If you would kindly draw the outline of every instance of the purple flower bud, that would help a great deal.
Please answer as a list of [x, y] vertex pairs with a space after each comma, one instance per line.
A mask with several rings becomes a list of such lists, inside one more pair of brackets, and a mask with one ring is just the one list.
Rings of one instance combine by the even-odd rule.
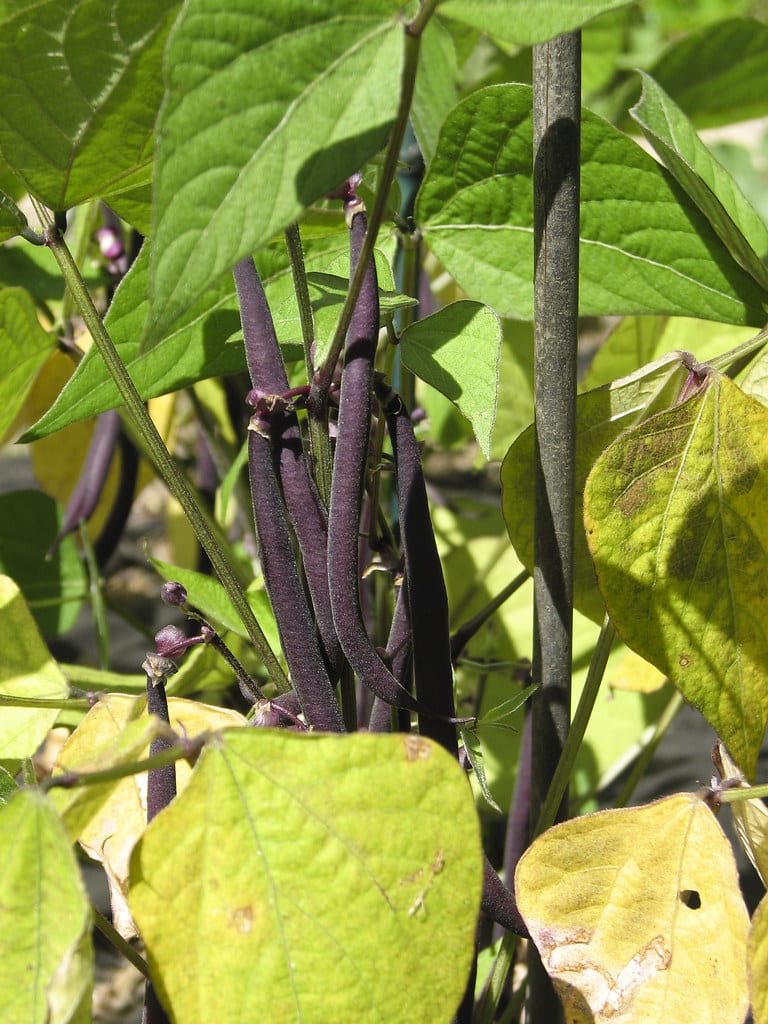
[[185, 588], [180, 582], [170, 581], [163, 584], [161, 591], [161, 598], [163, 602], [172, 606], [181, 607], [187, 602], [187, 592]]
[[326, 198], [331, 199], [342, 199], [346, 203], [355, 198], [356, 190], [360, 185], [362, 181], [362, 173], [356, 172], [341, 184], [327, 194]]
[[104, 227], [96, 230], [95, 237], [99, 248], [103, 257], [108, 260], [118, 260], [124, 253], [124, 246], [119, 234], [112, 228], [108, 227]]
[[254, 712], [249, 724], [251, 727], [260, 728], [278, 728], [281, 724], [281, 716], [280, 709], [270, 701], [265, 700], [259, 702], [255, 705]]
[[174, 658], [180, 655], [189, 647], [204, 642], [202, 636], [187, 637], [181, 629], [173, 625], [166, 625], [154, 636], [158, 655], [168, 658]]

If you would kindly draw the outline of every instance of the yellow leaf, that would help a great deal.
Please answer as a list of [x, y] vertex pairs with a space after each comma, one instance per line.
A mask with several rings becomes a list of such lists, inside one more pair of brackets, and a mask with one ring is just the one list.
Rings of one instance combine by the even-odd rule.
[[[143, 773], [126, 777], [112, 784], [108, 795], [77, 831], [77, 839], [91, 858], [103, 864], [108, 879], [115, 927], [127, 938], [136, 934], [125, 900], [128, 884], [128, 864], [133, 847], [147, 826], [147, 775]], [[59, 768], [86, 771], [105, 767], [103, 753], [124, 740], [130, 729], [147, 722], [145, 698], [112, 693], [105, 696], [94, 706], [66, 744], [58, 760]], [[179, 698], [168, 698], [171, 727], [190, 738], [206, 730], [245, 725], [247, 720], [237, 712]], [[185, 760], [176, 761], [177, 791], [181, 792], [187, 783], [191, 769]], [[148, 735], [137, 749], [128, 750], [128, 760], [134, 761], [148, 756]]]
[[647, 661], [631, 650], [627, 650], [609, 678], [608, 683], [611, 688], [649, 694], [663, 688], [667, 677]]
[[749, 968], [750, 990], [754, 1024], [768, 1024], [768, 897], [764, 897], [754, 913], [749, 938]]
[[[768, 886], [768, 808], [760, 798], [754, 798], [730, 803], [735, 829], [742, 847], [756, 870], [764, 886]], [[713, 759], [724, 782], [728, 783], [730, 787], [745, 789], [751, 788], [739, 768], [731, 758], [722, 743], [718, 743]]]
[[643, 807], [600, 812], [569, 821], [548, 831], [535, 841], [519, 862], [514, 882], [519, 908], [564, 1006], [567, 1024], [596, 1024], [609, 1020], [615, 1024], [647, 1024], [653, 1020], [682, 1024], [742, 1024], [747, 1008], [746, 950], [749, 919], [740, 891], [732, 850], [713, 814], [697, 795], [678, 794]]

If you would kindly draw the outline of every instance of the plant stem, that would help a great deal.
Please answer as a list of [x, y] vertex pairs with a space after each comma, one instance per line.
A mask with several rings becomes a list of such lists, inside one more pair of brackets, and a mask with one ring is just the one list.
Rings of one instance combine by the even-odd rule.
[[[368, 216], [368, 228], [355, 270], [351, 272], [349, 289], [329, 352], [316, 375], [310, 404], [324, 405], [336, 365], [343, 348], [346, 335], [383, 217], [389, 193], [397, 168], [402, 141], [408, 122], [413, 95], [420, 48], [420, 35], [406, 32], [404, 36], [404, 62], [401, 80], [400, 102], [385, 157], [373, 207]], [[426, 6], [430, 9], [424, 20], [428, 18], [434, 4], [430, 2]]]
[[193, 496], [186, 479], [166, 447], [113, 343], [102, 322], [71, 253], [49, 214], [44, 208], [35, 204], [44, 227], [43, 235], [57, 262], [77, 307], [118, 390], [132, 422], [155, 468], [183, 510], [222, 584], [236, 609], [251, 640], [262, 659], [270, 676], [280, 690], [289, 689], [288, 680], [257, 621], [234, 571], [220, 549], [215, 537]]
[[[580, 33], [563, 35], [533, 48], [534, 248], [535, 375], [534, 382], [536, 469], [535, 477], [533, 682], [538, 688], [532, 700], [532, 769], [531, 822], [537, 824], [569, 730], [572, 649], [575, 427], [576, 382], [577, 378], [580, 115]], [[532, 943], [529, 952], [529, 979], [528, 1018], [532, 1024], [546, 1024], [562, 1019], [562, 1008]], [[565, 818], [568, 797], [564, 791], [557, 817]]]
[[552, 825], [567, 789], [577, 755], [582, 743], [603, 678], [607, 662], [615, 637], [615, 628], [606, 615], [592, 656], [585, 683], [548, 793], [539, 815], [534, 835], [538, 836]]
[[[307, 381], [311, 386], [314, 376], [314, 368], [312, 354], [312, 345], [315, 339], [313, 316], [299, 228], [295, 223], [286, 228], [285, 237], [291, 264], [292, 275], [299, 311]], [[315, 477], [319, 493], [326, 508], [330, 501], [332, 458], [326, 415], [318, 416], [318, 407], [311, 405], [308, 418], [310, 443]]]
[[100, 913], [96, 907], [92, 905], [91, 909], [95, 926], [115, 949], [119, 952], [142, 974], [149, 980], [149, 969], [145, 960], [120, 934], [106, 917]]
[[130, 776], [157, 769], [173, 763], [178, 760], [194, 758], [210, 738], [210, 734], [201, 733], [192, 738], [169, 748], [162, 752], [142, 760], [91, 772], [66, 771], [60, 774], [49, 777], [41, 782], [40, 787], [44, 792], [54, 788], [72, 789], [79, 786], [98, 785], [102, 783], [114, 782]]

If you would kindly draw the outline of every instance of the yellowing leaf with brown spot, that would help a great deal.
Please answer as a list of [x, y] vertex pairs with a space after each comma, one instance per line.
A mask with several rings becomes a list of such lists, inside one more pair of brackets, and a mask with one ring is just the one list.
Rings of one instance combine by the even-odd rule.
[[732, 850], [713, 814], [697, 795], [678, 794], [643, 807], [598, 812], [556, 826], [538, 838], [520, 860], [514, 881], [519, 908], [564, 1006], [566, 1024], [647, 1024], [658, 1021], [680, 1024], [742, 1024], [748, 1007], [746, 960], [749, 919], [740, 891]]
[[754, 1024], [768, 1024], [768, 897], [764, 897], [753, 916], [749, 939], [749, 978], [752, 1009]]
[[[90, 857], [103, 864], [109, 883], [114, 925], [126, 938], [136, 934], [125, 900], [128, 884], [128, 865], [133, 846], [147, 827], [147, 774], [142, 773], [126, 777], [112, 784], [109, 794], [95, 809], [86, 824], [78, 829], [76, 837]], [[58, 760], [59, 767], [84, 771], [105, 767], [104, 752], [111, 748], [117, 751], [121, 739], [147, 719], [145, 698], [114, 694], [104, 696], [91, 710], [69, 739]], [[172, 729], [190, 738], [206, 730], [246, 725], [245, 717], [233, 710], [210, 706], [194, 701], [171, 697], [168, 701]], [[192, 770], [185, 760], [176, 761], [177, 791], [182, 792]], [[130, 751], [128, 760], [133, 761], [148, 756], [149, 734], [138, 748]]]

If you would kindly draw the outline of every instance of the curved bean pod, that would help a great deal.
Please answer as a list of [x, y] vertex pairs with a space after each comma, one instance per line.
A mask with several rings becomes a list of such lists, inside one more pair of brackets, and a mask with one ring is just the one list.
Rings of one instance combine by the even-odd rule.
[[[249, 430], [248, 457], [253, 509], [263, 574], [293, 682], [308, 724], [318, 729], [337, 732], [344, 731], [343, 721], [315, 630], [315, 623], [300, 579], [291, 541], [284, 499], [279, 486], [273, 452], [274, 416], [266, 426], [254, 417]], [[265, 296], [252, 261], [248, 258], [237, 265], [234, 273], [241, 309], [247, 361], [254, 389], [275, 393], [284, 391], [285, 371]], [[304, 496], [304, 508], [310, 504], [307, 490]]]
[[[328, 584], [327, 553], [327, 515], [306, 462], [298, 420], [294, 413], [286, 411], [281, 419], [281, 431], [273, 434], [277, 469], [287, 511], [300, 547], [307, 582], [312, 600], [323, 653], [330, 676], [335, 681], [340, 676], [342, 653], [334, 627]], [[253, 387], [267, 394], [285, 394], [290, 388], [272, 319], [262, 284], [252, 259], [247, 258], [236, 265], [233, 271], [240, 305], [248, 367]]]
[[400, 528], [405, 564], [405, 583], [407, 587], [412, 639], [416, 700], [432, 714], [419, 716], [419, 731], [442, 745], [455, 756], [458, 752], [456, 731], [450, 720], [455, 716], [447, 592], [431, 521], [419, 450], [410, 417], [400, 397], [384, 387], [379, 387], [380, 393], [386, 399], [384, 409], [395, 461]]
[[[334, 459], [329, 516], [328, 549], [329, 586], [333, 619], [342, 649], [353, 670], [376, 696], [388, 704], [418, 711], [417, 702], [388, 669], [376, 651], [367, 633], [360, 608], [358, 541], [360, 513], [368, 455], [372, 397], [373, 367], [379, 327], [378, 285], [374, 261], [371, 259], [353, 312], [347, 337], [340, 393], [336, 449]], [[350, 224], [350, 275], [354, 273], [367, 228], [367, 220], [361, 204], [352, 209]]]

